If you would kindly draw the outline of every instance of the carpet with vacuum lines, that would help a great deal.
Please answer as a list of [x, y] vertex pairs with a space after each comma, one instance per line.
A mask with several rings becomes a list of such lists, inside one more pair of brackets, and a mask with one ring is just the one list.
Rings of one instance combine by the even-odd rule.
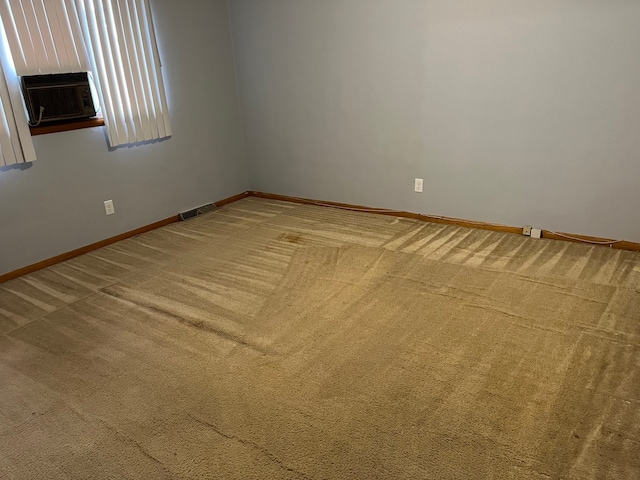
[[640, 254], [603, 247], [559, 242], [391, 217], [247, 197], [199, 218], [162, 228], [0, 285], [0, 479], [164, 479], [640, 479]]

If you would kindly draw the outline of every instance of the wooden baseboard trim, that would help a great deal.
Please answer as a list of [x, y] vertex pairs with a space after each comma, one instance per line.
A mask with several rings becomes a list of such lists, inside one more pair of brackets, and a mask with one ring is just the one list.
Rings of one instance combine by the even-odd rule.
[[247, 197], [251, 195], [249, 191], [245, 191], [245, 192], [235, 195], [219, 201], [213, 203], [218, 207], [221, 207], [228, 204], [235, 202], [239, 200]]
[[[26, 275], [93, 251], [123, 240], [157, 229], [176, 222], [180, 221], [180, 216], [176, 215], [153, 223], [115, 236], [62, 254], [4, 274], [0, 275], [0, 284], [7, 281]], [[249, 196], [249, 192], [243, 192], [243, 193], [215, 202], [216, 206], [220, 207]]]
[[[521, 227], [506, 226], [474, 221], [383, 209], [343, 203], [317, 200], [255, 191], [248, 191], [213, 203], [220, 207], [250, 196], [295, 203], [364, 211], [391, 216], [414, 219], [436, 223], [488, 230], [522, 235]], [[139, 228], [33, 264], [8, 273], [0, 274], [0, 284], [7, 281], [23, 276], [118, 242], [153, 230], [180, 221], [179, 214]], [[640, 252], [640, 243], [616, 240], [573, 234], [543, 230], [543, 238], [580, 243], [599, 243], [612, 248]]]
[[9, 280], [29, 274], [79, 256], [132, 237], [179, 221], [180, 217], [177, 215], [168, 218], [110, 238], [67, 252], [2, 275], [0, 275], [0, 284]]
[[566, 241], [574, 243], [593, 244], [603, 244], [600, 246], [608, 247], [616, 249], [640, 252], [640, 243], [633, 242], [629, 241], [608, 239], [583, 235], [577, 234], [572, 234], [561, 232], [556, 233], [547, 230], [543, 230], [542, 233], [543, 238], [548, 239]]
[[[375, 208], [357, 205], [311, 199], [254, 191], [249, 191], [248, 195], [261, 198], [304, 204], [365, 211], [379, 214], [420, 220], [435, 223], [452, 225], [522, 235], [522, 227], [506, 226], [468, 220], [420, 214], [409, 212]], [[542, 236], [546, 239], [559, 240], [577, 243], [601, 244], [605, 247], [609, 247], [622, 250], [640, 251], [640, 243], [615, 240], [561, 232], [553, 232], [543, 229]]]

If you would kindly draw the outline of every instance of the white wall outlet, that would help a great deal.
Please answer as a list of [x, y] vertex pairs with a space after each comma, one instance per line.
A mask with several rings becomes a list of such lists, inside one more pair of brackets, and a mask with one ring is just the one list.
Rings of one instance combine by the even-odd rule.
[[417, 178], [415, 178], [414, 191], [419, 193], [423, 192], [423, 179]]
[[113, 200], [108, 200], [104, 202], [104, 204], [106, 215], [113, 215], [115, 212], [114, 203], [113, 205]]
[[537, 239], [543, 238], [542, 237], [542, 230], [537, 228], [532, 228], [531, 233], [531, 237]]
[[531, 236], [532, 227], [530, 226], [524, 226], [523, 229], [523, 235], [527, 236]]

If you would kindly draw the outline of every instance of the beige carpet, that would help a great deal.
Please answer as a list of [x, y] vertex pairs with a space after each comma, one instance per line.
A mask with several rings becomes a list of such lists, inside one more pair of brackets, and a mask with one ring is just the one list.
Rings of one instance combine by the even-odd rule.
[[344, 211], [248, 198], [208, 215], [146, 234], [0, 286], [0, 479], [175, 478], [262, 479], [640, 479], [640, 255], [628, 252]]

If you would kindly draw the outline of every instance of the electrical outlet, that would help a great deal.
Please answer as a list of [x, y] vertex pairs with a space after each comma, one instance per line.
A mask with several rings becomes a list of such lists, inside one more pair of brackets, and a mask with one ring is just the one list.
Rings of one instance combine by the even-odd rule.
[[423, 179], [417, 178], [415, 178], [414, 191], [419, 193], [423, 192]]
[[531, 237], [537, 239], [543, 238], [542, 237], [542, 230], [537, 228], [532, 228], [531, 233]]
[[532, 227], [530, 226], [524, 226], [523, 229], [523, 235], [527, 236], [531, 236]]
[[106, 215], [113, 215], [115, 212], [114, 203], [113, 205], [113, 200], [108, 200], [104, 202], [104, 204]]

